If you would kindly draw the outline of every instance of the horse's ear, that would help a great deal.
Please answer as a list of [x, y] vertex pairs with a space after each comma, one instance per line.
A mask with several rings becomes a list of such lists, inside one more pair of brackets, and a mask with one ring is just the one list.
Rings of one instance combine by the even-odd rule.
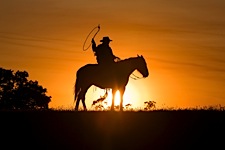
[[141, 57], [138, 55], [137, 53], [137, 57]]

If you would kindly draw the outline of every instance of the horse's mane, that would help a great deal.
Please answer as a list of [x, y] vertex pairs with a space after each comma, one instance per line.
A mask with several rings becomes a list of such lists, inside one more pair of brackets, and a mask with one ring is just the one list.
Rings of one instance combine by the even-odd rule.
[[120, 61], [125, 61], [136, 58], [138, 57], [130, 57], [128, 58], [123, 59]]
[[130, 58], [126, 58], [121, 60], [115, 63], [119, 63], [130, 62], [131, 59], [139, 58], [137, 57], [128, 57]]

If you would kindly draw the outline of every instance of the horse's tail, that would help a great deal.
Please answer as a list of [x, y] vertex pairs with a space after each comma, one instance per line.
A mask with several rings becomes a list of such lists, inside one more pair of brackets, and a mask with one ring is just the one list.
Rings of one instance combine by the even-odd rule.
[[81, 89], [80, 84], [81, 84], [80, 81], [79, 77], [77, 74], [75, 83], [74, 88], [74, 104], [76, 102], [78, 95]]

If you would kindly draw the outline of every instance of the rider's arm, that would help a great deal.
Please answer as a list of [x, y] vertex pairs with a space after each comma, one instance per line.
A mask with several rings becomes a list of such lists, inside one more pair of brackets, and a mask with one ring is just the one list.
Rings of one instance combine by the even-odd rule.
[[109, 48], [110, 50], [111, 55], [114, 57], [114, 61], [115, 59], [120, 60], [120, 58], [114, 55], [112, 51], [111, 47]]
[[95, 53], [96, 51], [96, 44], [93, 38], [92, 41], [92, 49]]

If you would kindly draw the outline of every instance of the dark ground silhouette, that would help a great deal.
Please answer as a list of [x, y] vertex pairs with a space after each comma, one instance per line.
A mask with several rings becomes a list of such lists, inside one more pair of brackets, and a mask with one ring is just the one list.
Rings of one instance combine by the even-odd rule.
[[57, 111], [15, 112], [0, 112], [1, 124], [0, 122], [1, 136], [1, 147], [7, 149], [65, 149], [87, 149], [109, 150], [126, 149], [128, 150], [157, 149], [218, 149], [224, 147], [225, 119], [225, 111], [187, 111], [161, 111], [139, 112], [89, 112]]

